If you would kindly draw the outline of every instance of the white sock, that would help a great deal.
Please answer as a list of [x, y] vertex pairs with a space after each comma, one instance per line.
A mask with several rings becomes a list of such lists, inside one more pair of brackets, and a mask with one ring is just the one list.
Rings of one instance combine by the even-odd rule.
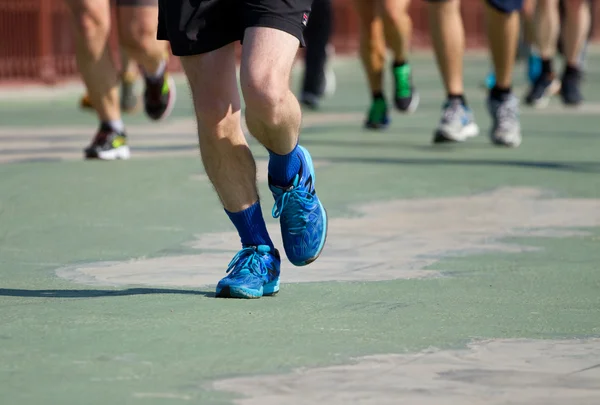
[[124, 124], [122, 120], [120, 119], [118, 120], [113, 120], [105, 121], [104, 123], [111, 127], [114, 131], [121, 133], [124, 131]]
[[160, 62], [158, 69], [153, 73], [146, 73], [145, 77], [152, 80], [156, 80], [159, 79], [163, 76], [166, 69], [167, 61], [168, 60], [164, 59]]

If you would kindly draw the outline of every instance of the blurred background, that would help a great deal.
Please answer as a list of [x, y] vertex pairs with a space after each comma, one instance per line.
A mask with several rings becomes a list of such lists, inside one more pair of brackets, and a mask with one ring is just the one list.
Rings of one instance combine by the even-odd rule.
[[[77, 78], [77, 73], [72, 32], [66, 8], [62, 0], [0, 0], [0, 85], [18, 85], [22, 83], [45, 83], [51, 85], [66, 80]], [[333, 44], [337, 54], [346, 54], [355, 52], [358, 46], [358, 30], [357, 19], [351, 0], [334, 0], [335, 32], [333, 38]], [[483, 8], [482, 0], [462, 0], [463, 17], [467, 38], [467, 45], [471, 48], [482, 47], [485, 43]], [[411, 1], [410, 11], [414, 24], [413, 48], [427, 48], [429, 44], [429, 35], [427, 31], [427, 18], [424, 0]], [[112, 42], [116, 61], [120, 60], [117, 56], [117, 40], [118, 34], [114, 28], [112, 34]], [[173, 72], [179, 70], [178, 58], [172, 58], [169, 67]], [[594, 41], [600, 39], [600, 26], [596, 24], [593, 35]], [[600, 2], [594, 2], [594, 14], [600, 19]]]

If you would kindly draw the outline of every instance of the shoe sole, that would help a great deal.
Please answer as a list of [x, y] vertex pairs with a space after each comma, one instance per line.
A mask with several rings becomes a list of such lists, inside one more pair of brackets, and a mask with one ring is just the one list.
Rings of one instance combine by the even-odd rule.
[[[303, 261], [295, 262], [290, 259], [290, 262], [294, 265], [299, 267], [308, 265], [318, 259], [324, 247], [327, 238], [328, 228], [328, 220], [327, 213], [325, 209], [320, 200], [319, 201], [319, 205], [321, 209], [322, 214], [322, 218], [324, 226], [324, 231], [316, 254], [312, 257]], [[307, 164], [310, 168], [310, 172], [313, 180], [313, 187], [317, 188], [316, 187], [316, 176], [313, 163], [312, 158], [308, 151], [303, 147], [299, 145], [299, 149], [301, 150], [305, 157]]]
[[364, 129], [371, 131], [383, 130], [388, 128], [390, 124], [391, 120], [387, 116], [385, 121], [380, 123], [370, 123], [369, 121], [365, 121], [364, 125]]
[[437, 129], [434, 133], [434, 138], [433, 143], [437, 144], [442, 143], [456, 143], [463, 142], [471, 138], [478, 136], [480, 132], [480, 130], [476, 123], [471, 123], [464, 127], [457, 136], [453, 136], [449, 132], [442, 129]]
[[129, 160], [131, 155], [129, 146], [125, 145], [117, 148], [106, 151], [100, 151], [97, 156], [90, 156], [86, 155], [85, 158], [90, 160], [94, 159], [95, 160], [104, 160], [108, 161], [121, 160]]
[[273, 296], [279, 292], [280, 282], [278, 277], [277, 279], [271, 282], [264, 285], [261, 290], [257, 290], [240, 287], [236, 287], [228, 286], [221, 289], [217, 288], [215, 297], [220, 298], [226, 298], [249, 299], [257, 299], [263, 296]]
[[419, 93], [415, 91], [413, 94], [411, 101], [406, 109], [399, 108], [397, 104], [396, 103], [396, 108], [399, 112], [407, 114], [411, 114], [414, 113], [417, 109], [420, 103], [420, 97]]
[[389, 126], [389, 121], [388, 123], [372, 124], [365, 123], [364, 128], [365, 129], [371, 131], [375, 131], [384, 130], [388, 128]]
[[549, 106], [551, 98], [555, 95], [560, 92], [561, 87], [561, 83], [558, 79], [554, 79], [545, 91], [541, 98], [537, 99], [530, 103], [527, 103], [531, 106], [536, 109], [543, 109]]
[[580, 107], [583, 103], [584, 102], [583, 98], [576, 100], [568, 100], [561, 91], [560, 94], [561, 100], [564, 106], [568, 108], [576, 108]]
[[492, 135], [491, 140], [494, 145], [499, 147], [503, 147], [516, 148], [520, 146], [522, 142], [522, 138], [520, 135], [516, 141], [507, 142], [499, 138]]

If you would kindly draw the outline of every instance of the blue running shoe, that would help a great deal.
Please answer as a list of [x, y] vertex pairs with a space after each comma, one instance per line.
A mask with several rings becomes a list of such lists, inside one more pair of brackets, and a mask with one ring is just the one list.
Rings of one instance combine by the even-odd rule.
[[489, 90], [490, 89], [491, 89], [495, 86], [496, 82], [496, 78], [495, 73], [494, 71], [490, 71], [487, 75], [485, 79], [485, 88]]
[[280, 256], [277, 250], [265, 245], [247, 246], [240, 250], [234, 257], [229, 264], [227, 271], [228, 275], [220, 280], [216, 288], [216, 296], [223, 298], [259, 298], [265, 295], [271, 295], [276, 294], [279, 290], [280, 260]]
[[465, 106], [460, 100], [447, 100], [442, 109], [442, 116], [438, 126], [434, 133], [433, 143], [463, 142], [470, 138], [477, 136], [479, 133], [479, 128], [475, 122], [473, 114], [469, 107]]
[[531, 50], [528, 57], [527, 66], [527, 74], [530, 85], [534, 85], [541, 75], [542, 73], [542, 60], [539, 54]]
[[298, 146], [302, 156], [302, 166], [290, 186], [286, 188], [279, 187], [273, 184], [269, 177], [269, 186], [275, 199], [275, 203], [272, 212], [273, 218], [280, 218], [280, 224], [285, 252], [291, 263], [297, 266], [307, 265], [316, 260], [324, 247], [327, 231], [327, 213], [318, 198], [315, 189], [315, 173], [311, 156], [305, 148]]

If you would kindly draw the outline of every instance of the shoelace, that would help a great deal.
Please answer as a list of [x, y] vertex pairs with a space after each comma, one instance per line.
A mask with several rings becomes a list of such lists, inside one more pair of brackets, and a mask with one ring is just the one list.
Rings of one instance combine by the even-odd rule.
[[285, 210], [284, 220], [291, 234], [299, 234], [305, 231], [308, 223], [308, 215], [307, 217], [305, 206], [314, 206], [315, 202], [315, 198], [310, 192], [294, 188], [287, 191], [277, 197], [272, 210], [272, 214], [273, 218], [279, 218]]
[[397, 81], [397, 90], [396, 88], [398, 98], [405, 98], [410, 97], [411, 93], [410, 73], [410, 69], [407, 65], [403, 67], [394, 69], [394, 73]]
[[250, 273], [262, 277], [269, 273], [260, 259], [262, 255], [258, 253], [254, 247], [245, 247], [238, 252], [229, 263], [226, 273], [230, 273], [233, 270], [237, 269], [237, 274], [243, 270], [247, 270]]

